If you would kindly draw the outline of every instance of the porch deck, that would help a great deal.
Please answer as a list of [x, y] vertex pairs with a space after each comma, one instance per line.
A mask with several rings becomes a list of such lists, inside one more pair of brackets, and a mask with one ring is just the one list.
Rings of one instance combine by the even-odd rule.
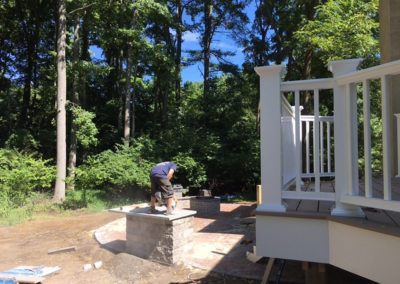
[[[356, 218], [332, 216], [330, 215], [331, 209], [334, 205], [333, 201], [299, 200], [284, 199], [287, 206], [287, 211], [283, 213], [258, 213], [261, 215], [267, 214], [268, 215], [308, 218], [327, 219], [367, 229], [373, 230], [378, 232], [400, 236], [400, 212], [364, 207], [362, 209], [365, 215], [365, 218]], [[383, 177], [373, 177], [373, 196], [377, 198], [383, 198]], [[392, 178], [392, 200], [400, 200], [400, 178]], [[321, 181], [321, 192], [335, 192], [335, 182], [333, 178], [332, 180]], [[314, 191], [315, 182], [307, 182], [305, 181], [301, 191]], [[360, 195], [364, 195], [364, 182], [360, 179]]]

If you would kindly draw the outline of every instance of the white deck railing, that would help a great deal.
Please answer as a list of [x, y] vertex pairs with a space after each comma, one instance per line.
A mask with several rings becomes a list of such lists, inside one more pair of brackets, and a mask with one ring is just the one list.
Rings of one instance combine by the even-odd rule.
[[[400, 61], [390, 63], [359, 71], [356, 71], [361, 59], [334, 61], [329, 63], [330, 71], [334, 74], [334, 78], [287, 82], [280, 82], [285, 66], [256, 67], [256, 71], [260, 76], [261, 108], [261, 180], [263, 191], [263, 200], [259, 210], [272, 211], [284, 211], [285, 207], [282, 203], [282, 199], [307, 199], [335, 201], [335, 207], [331, 214], [341, 215], [362, 216], [361, 206], [365, 206], [400, 211], [400, 202], [391, 199], [391, 134], [388, 83], [390, 75], [400, 74]], [[377, 79], [381, 80], [383, 140], [383, 198], [373, 196], [371, 160], [370, 94], [369, 81]], [[365, 195], [359, 196], [357, 105], [357, 87], [361, 83], [363, 88], [364, 154], [365, 166]], [[334, 103], [334, 118], [320, 116], [319, 107], [320, 90], [333, 89]], [[312, 92], [314, 100], [314, 116], [300, 116], [300, 97], [305, 91]], [[281, 94], [289, 92], [294, 93], [294, 115], [275, 111], [281, 108]], [[335, 177], [335, 193], [320, 191], [320, 177]], [[311, 192], [302, 192], [302, 178], [315, 178], [315, 190]], [[303, 173], [302, 156], [302, 143], [306, 143], [306, 167]], [[290, 181], [295, 181], [296, 191], [286, 190]], [[304, 142], [301, 134], [304, 127], [306, 133]], [[310, 132], [312, 137], [312, 154], [310, 150]], [[331, 141], [334, 137], [334, 154]], [[397, 115], [399, 129], [400, 119]], [[334, 129], [332, 136], [332, 124]]]
[[[365, 206], [396, 211], [400, 211], [400, 201], [396, 201], [392, 199], [392, 160], [393, 158], [391, 144], [392, 130], [391, 132], [392, 115], [390, 112], [389, 76], [400, 74], [400, 61], [397, 61], [385, 64], [339, 76], [336, 79], [338, 86], [344, 89], [348, 102], [347, 106], [348, 112], [357, 114], [357, 104], [351, 101], [357, 97], [356, 85], [362, 85], [363, 98], [364, 160], [365, 160], [364, 177], [359, 177], [358, 164], [353, 161], [358, 155], [358, 144], [356, 126], [357, 119], [347, 115], [350, 119], [347, 124], [346, 127], [353, 138], [347, 139], [349, 159], [348, 163], [352, 166], [351, 170], [353, 174], [349, 180], [349, 186], [347, 192], [341, 198], [341, 202], [359, 206]], [[383, 177], [383, 188], [377, 191], [383, 191], [383, 197], [374, 196], [374, 192], [372, 180], [372, 163], [371, 158], [372, 146], [371, 148], [370, 101], [371, 94], [370, 83], [373, 80], [379, 80], [381, 85], [382, 123], [382, 143], [383, 151], [382, 155]], [[358, 182], [359, 178], [364, 178], [365, 187], [364, 195], [360, 195], [358, 191], [359, 186]]]
[[[320, 111], [319, 100], [320, 90], [333, 88], [333, 79], [320, 79], [314, 80], [285, 82], [281, 84], [282, 100], [282, 106], [287, 106], [288, 103], [284, 96], [287, 92], [294, 94], [295, 105], [290, 108], [286, 107], [282, 107], [282, 120], [281, 124], [282, 130], [283, 171], [282, 198], [287, 199], [335, 200], [334, 193], [322, 193], [320, 183], [322, 177], [333, 177], [332, 166], [332, 154], [331, 131], [333, 121], [333, 117], [329, 116], [320, 116]], [[304, 95], [306, 91], [313, 92], [314, 104], [314, 115], [301, 115], [302, 108], [300, 105], [301, 95]], [[303, 178], [313, 178], [315, 182], [315, 187], [314, 191], [306, 191], [302, 190]], [[295, 191], [287, 190], [293, 182], [297, 186]], [[303, 156], [305, 157], [305, 168], [303, 171]], [[305, 155], [303, 155], [303, 146], [305, 142]], [[303, 129], [305, 132], [305, 141], [303, 141]], [[292, 109], [291, 113], [288, 109]]]

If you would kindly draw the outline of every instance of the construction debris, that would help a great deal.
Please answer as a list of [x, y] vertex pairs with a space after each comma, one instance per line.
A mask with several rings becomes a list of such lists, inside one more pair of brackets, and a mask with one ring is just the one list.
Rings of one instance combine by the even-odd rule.
[[20, 266], [6, 271], [0, 272], [0, 283], [14, 284], [23, 283], [40, 283], [44, 280], [43, 276], [51, 274], [61, 270], [61, 268], [57, 266], [57, 267], [33, 266]]
[[78, 248], [75, 246], [69, 246], [71, 247], [67, 247], [54, 250], [48, 251], [48, 254], [54, 254], [67, 252], [72, 251], [74, 251]]
[[102, 264], [103, 264], [102, 261], [98, 261], [94, 263], [94, 267], [97, 269], [101, 268]]
[[92, 270], [93, 267], [92, 264], [88, 263], [90, 264], [84, 264], [83, 269], [84, 273], [85, 272]]
[[42, 277], [30, 276], [12, 276], [0, 275], [0, 284], [18, 284], [22, 283], [31, 284], [38, 284], [45, 280], [46, 279]]
[[258, 256], [256, 253], [256, 246], [253, 246], [253, 252], [251, 252], [247, 251], [246, 254], [246, 258], [250, 261], [254, 263], [255, 263], [259, 261], [264, 257], [262, 256]]

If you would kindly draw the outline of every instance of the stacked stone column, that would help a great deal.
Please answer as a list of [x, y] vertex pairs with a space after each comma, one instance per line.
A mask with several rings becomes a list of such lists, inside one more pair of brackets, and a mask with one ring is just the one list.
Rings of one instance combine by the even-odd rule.
[[134, 255], [154, 261], [167, 264], [172, 264], [184, 258], [185, 255], [193, 250], [193, 215], [197, 212], [186, 210], [182, 210], [186, 214], [175, 216], [170, 216], [146, 214], [127, 214], [126, 233], [126, 251]]

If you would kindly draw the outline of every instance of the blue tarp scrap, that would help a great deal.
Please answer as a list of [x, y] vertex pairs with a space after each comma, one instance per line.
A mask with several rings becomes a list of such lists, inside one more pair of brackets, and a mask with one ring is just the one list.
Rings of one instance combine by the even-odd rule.
[[[0, 274], [11, 276], [33, 276], [42, 277], [51, 274], [60, 270], [61, 270], [61, 268], [57, 266], [57, 267], [34, 266], [21, 266], [2, 272], [0, 272]], [[0, 284], [2, 284], [1, 281]]]
[[12, 279], [0, 279], [0, 284], [16, 284], [16, 281]]

